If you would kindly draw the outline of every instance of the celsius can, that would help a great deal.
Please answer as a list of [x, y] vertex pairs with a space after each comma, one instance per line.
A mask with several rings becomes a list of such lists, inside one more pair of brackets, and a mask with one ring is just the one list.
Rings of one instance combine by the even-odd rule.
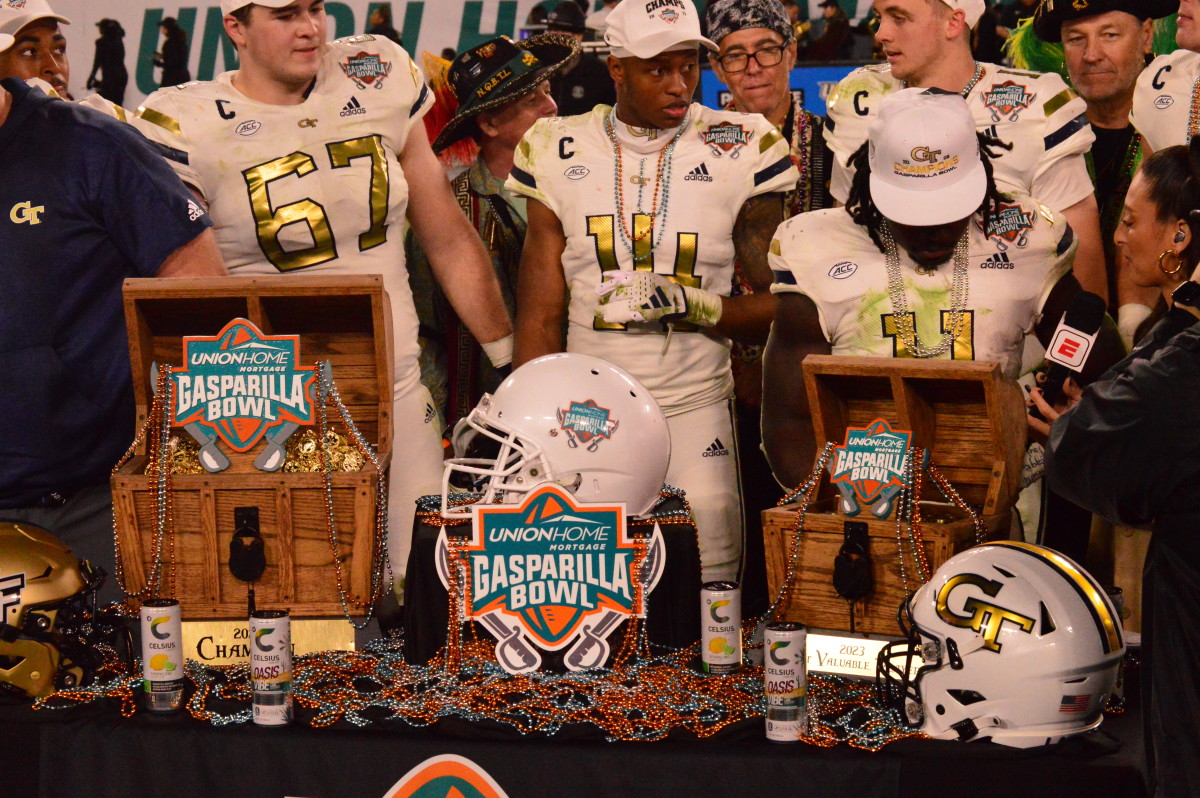
[[787, 622], [776, 622], [767, 625], [764, 640], [764, 683], [767, 707], [766, 716], [766, 735], [769, 740], [779, 742], [797, 742], [807, 730], [806, 630], [802, 624]]
[[288, 724], [294, 716], [291, 689], [292, 668], [291, 657], [290, 620], [287, 610], [263, 610], [252, 613], [249, 620], [251, 647], [250, 663], [253, 694], [252, 718], [255, 725], [278, 726]]
[[180, 605], [176, 599], [161, 598], [144, 601], [140, 611], [141, 640], [143, 667], [143, 688], [146, 710], [153, 712], [173, 712], [181, 709], [184, 691], [183, 656]]
[[742, 665], [740, 589], [738, 583], [721, 581], [705, 583], [701, 588], [702, 670], [709, 674], [720, 675], [736, 672]]

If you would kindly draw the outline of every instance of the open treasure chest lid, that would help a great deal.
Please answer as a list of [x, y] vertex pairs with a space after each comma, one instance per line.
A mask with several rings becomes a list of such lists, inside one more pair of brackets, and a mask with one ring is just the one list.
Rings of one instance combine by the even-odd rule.
[[[184, 339], [211, 339], [188, 351], [205, 350], [191, 357], [195, 361], [229, 356], [224, 350], [236, 348], [247, 356], [286, 350], [290, 366], [307, 370], [324, 361], [330, 362], [333, 384], [360, 433], [377, 448], [381, 462], [386, 462], [391, 450], [393, 365], [390, 304], [380, 275], [347, 276], [273, 276], [210, 278], [127, 279], [124, 284], [124, 302], [139, 428], [146, 418], [154, 393], [152, 364], [184, 366]], [[294, 349], [287, 336], [299, 336], [298, 349]], [[202, 404], [205, 400], [200, 387], [194, 401]], [[246, 320], [250, 325], [232, 324], [238, 320]], [[231, 329], [241, 338], [228, 338]], [[136, 453], [145, 454], [144, 441]]]
[[[818, 450], [829, 440], [841, 447], [847, 440], [848, 429], [867, 430], [878, 418], [886, 421], [892, 429], [911, 432], [911, 445], [930, 449], [930, 459], [968, 504], [978, 507], [984, 517], [1006, 512], [1017, 496], [1026, 439], [1025, 407], [1022, 392], [1017, 384], [1003, 376], [999, 364], [984, 362], [809, 355], [802, 364]], [[820, 496], [837, 495], [826, 471]]]

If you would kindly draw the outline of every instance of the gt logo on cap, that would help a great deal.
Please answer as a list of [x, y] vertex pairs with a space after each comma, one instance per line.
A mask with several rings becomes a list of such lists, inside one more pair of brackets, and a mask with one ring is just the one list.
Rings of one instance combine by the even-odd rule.
[[941, 150], [932, 150], [923, 146], [915, 147], [911, 152], [911, 157], [914, 161], [921, 162], [936, 163], [942, 152]]

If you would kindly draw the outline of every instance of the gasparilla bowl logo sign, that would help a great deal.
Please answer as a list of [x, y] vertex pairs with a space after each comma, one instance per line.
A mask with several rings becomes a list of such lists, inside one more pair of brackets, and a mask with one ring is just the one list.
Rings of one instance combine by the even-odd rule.
[[[216, 336], [193, 336], [183, 338], [184, 366], [171, 369], [174, 386], [174, 425], [187, 427], [194, 437], [210, 431], [235, 451], [244, 452], [252, 448], [273, 428], [313, 424], [313, 410], [310, 391], [316, 380], [316, 370], [299, 366], [299, 335], [266, 336], [249, 320], [239, 318], [229, 322]], [[204, 428], [193, 432], [193, 425]]]
[[857, 515], [863, 506], [880, 506], [879, 516], [884, 517], [890, 512], [892, 500], [904, 485], [909, 445], [912, 433], [906, 430], [893, 430], [884, 418], [873, 420], [866, 428], [847, 427], [844, 445], [833, 447], [833, 458], [830, 465], [831, 481], [840, 489], [843, 499], [842, 508], [846, 515]]
[[[486, 505], [474, 507], [470, 539], [461, 547], [457, 561], [461, 582], [466, 584], [463, 617], [480, 622], [497, 640], [497, 657], [503, 668], [517, 674], [534, 670], [542, 663], [537, 649], [552, 651], [567, 649], [563, 662], [571, 671], [601, 666], [610, 654], [606, 637], [630, 616], [644, 616], [645, 596], [661, 576], [664, 546], [660, 529], [647, 538], [637, 539], [627, 531], [625, 505], [580, 504], [560, 485], [548, 483], [529, 493], [519, 505]], [[447, 582], [450, 565], [443, 559], [438, 572]], [[438, 544], [444, 559], [447, 544], [444, 530]]]

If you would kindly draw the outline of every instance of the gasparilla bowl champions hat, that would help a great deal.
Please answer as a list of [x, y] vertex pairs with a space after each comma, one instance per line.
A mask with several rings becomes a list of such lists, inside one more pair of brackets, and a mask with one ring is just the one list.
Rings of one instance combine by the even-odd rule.
[[[14, 36], [26, 25], [38, 19], [47, 18], [53, 19], [65, 24], [70, 24], [70, 20], [54, 11], [47, 0], [0, 0], [0, 33], [7, 34]], [[12, 40], [0, 50], [6, 49], [12, 44]]]
[[634, 57], [642, 59], [650, 59], [669, 51], [696, 47], [702, 45], [712, 51], [719, 51], [717, 45], [701, 35], [700, 17], [690, 0], [623, 0], [607, 17], [607, 26], [604, 37], [614, 56], [621, 58]]
[[227, 15], [244, 7], [253, 4], [259, 5], [270, 8], [281, 8], [296, 2], [296, 0], [221, 0], [221, 10], [223, 15]]
[[986, 193], [986, 176], [973, 117], [964, 99], [959, 94], [910, 88], [895, 93], [886, 98], [868, 128], [871, 197], [878, 210], [889, 220], [910, 226], [931, 226], [953, 222], [967, 217], [980, 207]]

